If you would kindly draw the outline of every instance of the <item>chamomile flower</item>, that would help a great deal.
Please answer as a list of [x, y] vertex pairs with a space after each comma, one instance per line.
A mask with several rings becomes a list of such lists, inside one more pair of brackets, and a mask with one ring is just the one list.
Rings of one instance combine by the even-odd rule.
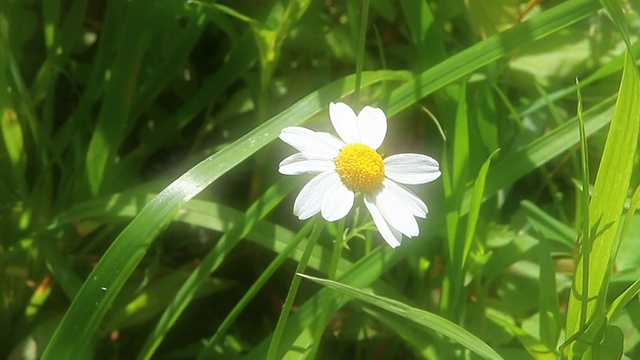
[[357, 115], [347, 104], [331, 102], [329, 109], [329, 115], [333, 126], [340, 138], [325, 132], [317, 132], [301, 127], [287, 127], [281, 131], [279, 138], [299, 151], [283, 160], [279, 165], [279, 172], [286, 175], [317, 174], [301, 190], [294, 203], [294, 214], [303, 221], [320, 212], [327, 221], [339, 220], [347, 215], [354, 205], [356, 191], [363, 193], [364, 203], [384, 240], [394, 249], [401, 244], [403, 234], [409, 238], [420, 235], [416, 217], [426, 218], [428, 211], [426, 204], [413, 192], [403, 185], [423, 184], [435, 180], [441, 175], [438, 162], [429, 156], [411, 153], [394, 155], [383, 158], [377, 151], [386, 136], [387, 128], [387, 117], [381, 109], [367, 106]]

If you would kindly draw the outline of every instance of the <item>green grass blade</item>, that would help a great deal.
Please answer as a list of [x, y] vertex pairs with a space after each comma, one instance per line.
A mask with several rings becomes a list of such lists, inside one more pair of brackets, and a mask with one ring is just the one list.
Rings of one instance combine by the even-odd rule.
[[[589, 210], [589, 190], [590, 186], [589, 179], [589, 169], [588, 148], [587, 139], [583, 114], [583, 109], [581, 92], [579, 80], [576, 78], [576, 86], [578, 102], [577, 113], [579, 124], [580, 135], [581, 171], [582, 189], [580, 198], [582, 217], [582, 250], [583, 262], [589, 264], [590, 262], [592, 236], [590, 226], [591, 226]], [[587, 296], [582, 298], [580, 314], [581, 314], [580, 323], [580, 327], [586, 323], [588, 300]], [[588, 294], [588, 281], [583, 281], [583, 287], [581, 291], [582, 294]], [[588, 279], [588, 267], [583, 267], [582, 279]]]
[[480, 213], [480, 210], [484, 194], [486, 179], [491, 162], [493, 158], [499, 151], [499, 148], [491, 154], [483, 164], [480, 170], [473, 186], [472, 195], [469, 210], [462, 256], [462, 266], [464, 267], [470, 252]]
[[[585, 264], [582, 257], [578, 264], [569, 303], [566, 326], [566, 337], [570, 338], [582, 331], [580, 319], [585, 318], [589, 320], [602, 314], [594, 313], [600, 302], [605, 300], [598, 297], [608, 285], [608, 276], [614, 247], [634, 162], [634, 155], [636, 151], [640, 113], [640, 82], [637, 70], [630, 56], [628, 56], [623, 72], [622, 80], [614, 114], [612, 119], [601, 162], [596, 179], [589, 209], [590, 225], [593, 243], [590, 262]], [[584, 295], [588, 298], [587, 314], [583, 314], [579, 307]], [[584, 281], [588, 281], [589, 294], [580, 294]], [[584, 266], [588, 267], [588, 279], [583, 279], [582, 270]], [[569, 358], [573, 354], [572, 345], [567, 348]]]
[[443, 162], [443, 172], [449, 175], [444, 187], [445, 191], [445, 196], [453, 202], [454, 206], [449, 207], [446, 215], [447, 239], [449, 258], [449, 266], [446, 267], [441, 306], [443, 312], [449, 319], [455, 319], [459, 311], [458, 306], [462, 303], [459, 301], [464, 275], [463, 255], [464, 243], [458, 233], [460, 217], [460, 204], [463, 198], [465, 186], [469, 178], [469, 130], [466, 94], [468, 89], [465, 82], [459, 88], [459, 95], [457, 99], [457, 106], [454, 125], [454, 133], [451, 154], [451, 161]]
[[356, 68], [355, 75], [354, 96], [353, 105], [357, 110], [360, 106], [360, 97], [361, 75], [363, 69], [364, 55], [365, 51], [366, 33], [368, 19], [370, 0], [363, 0], [362, 3], [361, 17], [359, 23], [360, 27], [357, 36], [357, 41]]
[[[185, 173], [166, 188], [144, 207], [140, 213], [115, 240], [83, 285], [53, 336], [42, 358], [73, 358], [80, 355], [86, 355], [98, 327], [107, 310], [128, 277], [145, 254], [152, 241], [173, 219], [184, 204], [225, 173], [275, 139], [283, 127], [298, 125], [326, 108], [329, 101], [336, 100], [351, 92], [353, 88], [353, 77], [348, 77], [332, 83], [308, 95], [289, 108], [250, 132], [218, 153], [206, 159]], [[364, 72], [362, 80], [365, 86], [387, 79], [397, 79], [404, 72], [382, 71], [380, 72]], [[83, 331], [77, 332], [77, 325], [82, 323]]]
[[132, 105], [135, 89], [139, 80], [139, 67], [143, 60], [144, 53], [148, 45], [149, 37], [154, 26], [151, 20], [153, 11], [157, 8], [151, 0], [141, 0], [128, 3], [126, 16], [122, 24], [122, 32], [121, 37], [127, 36], [127, 41], [119, 41], [116, 58], [108, 71], [110, 75], [106, 81], [104, 98], [95, 129], [86, 154], [86, 172], [91, 191], [94, 195], [99, 193], [105, 181], [105, 176], [111, 173], [106, 170], [112, 167], [119, 148], [126, 135], [126, 128]]
[[468, 349], [486, 359], [501, 359], [503, 358], [490, 347], [468, 331], [446, 319], [429, 312], [409, 306], [404, 303], [363, 291], [354, 287], [330, 280], [318, 278], [302, 274], [299, 275], [319, 284], [337, 291], [342, 294], [379, 307], [422, 326], [433, 330], [439, 334], [443, 335], [459, 343]]
[[46, 33], [47, 57], [40, 68], [31, 88], [31, 92], [35, 103], [39, 102], [49, 96], [54, 88], [55, 82], [63, 69], [65, 64], [69, 59], [73, 53], [73, 49], [77, 44], [82, 36], [87, 4], [88, 0], [81, 0], [79, 1], [74, 1], [69, 8], [65, 10], [64, 20], [61, 24], [57, 24], [60, 19], [59, 9], [55, 9], [52, 7], [59, 7], [58, 1], [45, 3], [52, 8], [43, 7], [43, 16], [45, 23]]

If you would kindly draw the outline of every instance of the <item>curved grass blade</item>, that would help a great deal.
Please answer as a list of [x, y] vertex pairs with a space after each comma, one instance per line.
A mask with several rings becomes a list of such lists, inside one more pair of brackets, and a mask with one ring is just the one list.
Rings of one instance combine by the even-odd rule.
[[318, 278], [303, 274], [298, 275], [343, 294], [361, 301], [374, 305], [404, 318], [422, 326], [433, 330], [459, 343], [475, 353], [486, 359], [503, 359], [498, 353], [470, 332], [446, 319], [429, 312], [420, 309], [414, 308], [404, 303], [363, 291], [354, 287], [330, 280]]

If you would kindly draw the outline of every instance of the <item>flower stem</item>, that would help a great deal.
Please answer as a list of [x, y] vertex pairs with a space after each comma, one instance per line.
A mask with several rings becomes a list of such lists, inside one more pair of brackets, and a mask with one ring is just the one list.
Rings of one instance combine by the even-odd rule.
[[316, 216], [314, 227], [298, 264], [289, 289], [286, 299], [270, 344], [267, 356], [267, 360], [276, 360], [280, 341], [290, 313], [302, 279], [296, 274], [300, 273], [304, 273], [314, 248], [324, 225], [321, 220], [320, 216]]

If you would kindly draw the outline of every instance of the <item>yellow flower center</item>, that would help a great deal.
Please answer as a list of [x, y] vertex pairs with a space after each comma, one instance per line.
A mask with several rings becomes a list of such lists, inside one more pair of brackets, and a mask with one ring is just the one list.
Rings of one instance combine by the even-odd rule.
[[336, 171], [339, 175], [343, 183], [351, 190], [358, 190], [362, 192], [370, 192], [380, 187], [384, 178], [384, 164], [382, 156], [369, 146], [359, 143], [343, 146], [335, 160]]

